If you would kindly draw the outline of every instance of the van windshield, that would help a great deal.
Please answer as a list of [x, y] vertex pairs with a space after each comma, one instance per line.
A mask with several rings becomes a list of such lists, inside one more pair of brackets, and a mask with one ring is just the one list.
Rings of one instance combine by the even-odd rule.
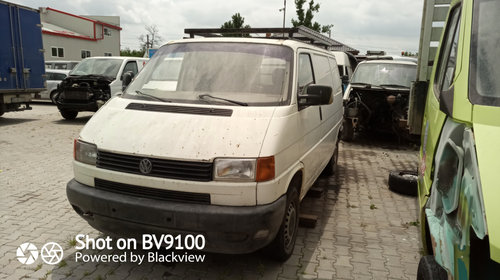
[[355, 71], [351, 80], [351, 84], [366, 84], [378, 86], [390, 85], [409, 88], [411, 84], [416, 78], [416, 65], [389, 63], [365, 63], [363, 64], [359, 64]]
[[500, 52], [498, 46], [500, 39], [500, 32], [498, 32], [497, 25], [493, 24], [500, 16], [500, 1], [486, 0], [474, 0], [473, 30], [471, 40], [470, 75], [470, 83], [469, 98], [473, 104], [487, 105], [492, 106], [500, 106], [500, 79], [497, 78], [500, 76]]
[[73, 68], [69, 74], [78, 76], [87, 75], [97, 75], [106, 76], [111, 78], [115, 78], [121, 66], [122, 60], [118, 59], [87, 59], [83, 60]]
[[286, 104], [289, 100], [291, 69], [293, 54], [293, 49], [279, 45], [223, 42], [212, 42], [192, 43], [188, 42], [167, 45], [159, 49], [155, 55], [127, 88], [125, 97], [137, 98], [147, 96], [171, 102], [224, 105], [267, 106]]

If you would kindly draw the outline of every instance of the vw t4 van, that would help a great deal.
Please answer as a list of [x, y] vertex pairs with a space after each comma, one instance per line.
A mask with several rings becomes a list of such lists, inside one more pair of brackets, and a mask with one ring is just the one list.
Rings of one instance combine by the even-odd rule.
[[248, 253], [266, 247], [277, 260], [285, 260], [292, 254], [297, 234], [300, 202], [322, 172], [332, 172], [337, 158], [338, 137], [343, 115], [341, 82], [334, 55], [324, 49], [292, 39], [225, 38], [185, 39], [171, 42], [161, 47], [120, 96], [111, 99], [90, 119], [75, 141], [74, 178], [67, 185], [67, 197], [74, 209], [93, 227], [103, 232], [116, 235], [136, 236], [144, 233], [201, 234], [206, 238], [205, 251], [225, 253]]

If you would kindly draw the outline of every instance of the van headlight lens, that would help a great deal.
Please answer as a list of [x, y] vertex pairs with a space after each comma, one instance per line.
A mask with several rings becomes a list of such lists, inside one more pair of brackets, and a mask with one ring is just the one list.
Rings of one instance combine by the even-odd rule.
[[214, 160], [214, 180], [225, 181], [255, 181], [256, 159], [228, 159], [220, 158]]
[[214, 160], [214, 180], [221, 181], [249, 181], [262, 182], [271, 180], [275, 178], [275, 159], [273, 155], [269, 157], [263, 157], [255, 159], [230, 159], [220, 158]]
[[97, 146], [93, 144], [88, 143], [75, 139], [74, 144], [74, 159], [79, 162], [86, 163], [84, 164], [96, 165], [97, 155]]

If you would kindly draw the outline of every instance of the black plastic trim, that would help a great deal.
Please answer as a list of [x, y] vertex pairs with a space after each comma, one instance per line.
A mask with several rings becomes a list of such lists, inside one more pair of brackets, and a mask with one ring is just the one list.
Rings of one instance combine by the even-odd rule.
[[132, 110], [149, 111], [169, 113], [193, 114], [202, 115], [220, 116], [227, 117], [231, 117], [234, 110], [228, 109], [207, 108], [199, 107], [176, 106], [174, 105], [162, 105], [142, 103], [131, 103], [125, 108]]

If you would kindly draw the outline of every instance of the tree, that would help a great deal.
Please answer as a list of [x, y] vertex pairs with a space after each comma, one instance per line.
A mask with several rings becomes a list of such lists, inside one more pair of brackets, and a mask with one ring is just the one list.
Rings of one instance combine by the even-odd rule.
[[143, 34], [138, 37], [141, 44], [141, 50], [145, 51], [149, 48], [159, 47], [163, 39], [162, 38], [159, 34], [159, 30], [157, 26], [155, 25], [149, 25], [145, 26], [146, 34]]
[[[232, 17], [230, 21], [225, 22], [221, 27], [221, 29], [234, 29], [251, 28], [251, 26], [249, 25], [244, 25], [244, 17], [241, 16], [240, 13], [235, 13]], [[249, 35], [247, 34], [233, 34], [227, 35], [229, 34], [223, 34], [223, 36], [242, 37], [246, 37]]]
[[322, 33], [327, 33], [331, 32], [332, 25], [325, 25], [323, 26], [316, 22], [313, 23], [314, 12], [315, 13], [319, 12], [320, 4], [314, 4], [314, 0], [310, 0], [308, 4], [308, 8], [306, 12], [303, 7], [307, 0], [295, 0], [296, 10], [298, 20], [292, 19], [292, 24], [295, 28], [301, 25]]
[[120, 50], [120, 55], [123, 56], [141, 57], [143, 57], [145, 51], [143, 50], [130, 50], [130, 48], [128, 48]]

